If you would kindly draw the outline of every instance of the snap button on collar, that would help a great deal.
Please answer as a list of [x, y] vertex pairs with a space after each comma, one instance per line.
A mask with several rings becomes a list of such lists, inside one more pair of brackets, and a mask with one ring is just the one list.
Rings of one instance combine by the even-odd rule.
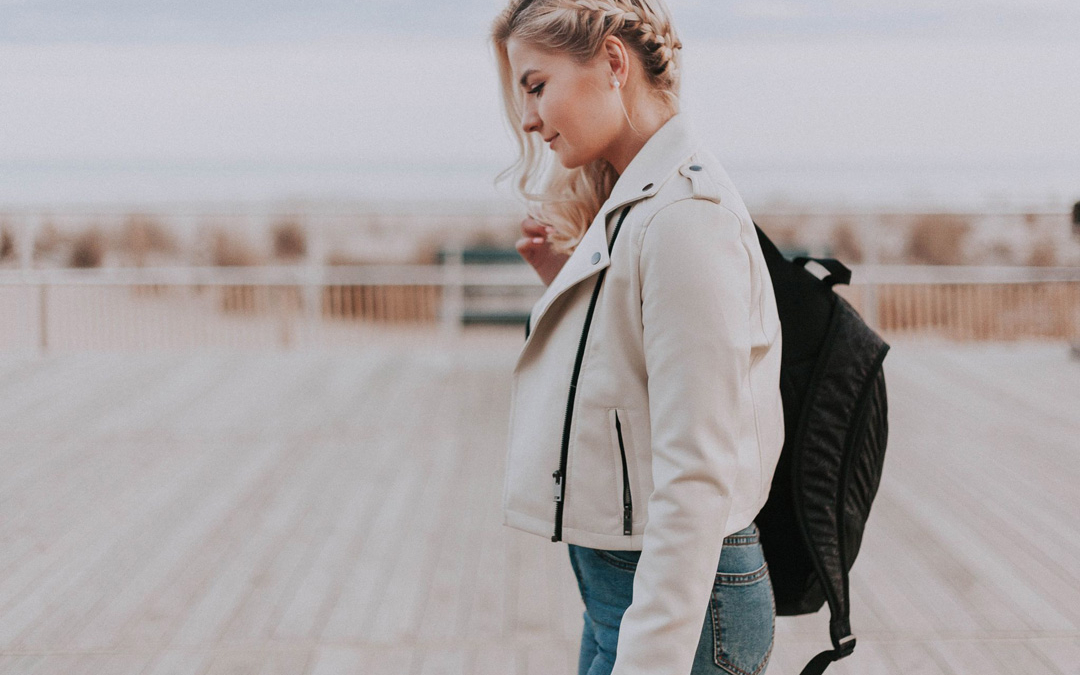
[[592, 255], [591, 262], [592, 264], [596, 264], [600, 261], [601, 257], [601, 256], [600, 252], [596, 252]]
[[702, 169], [703, 168], [699, 165], [696, 164], [688, 166], [689, 170], [694, 171], [701, 171]]

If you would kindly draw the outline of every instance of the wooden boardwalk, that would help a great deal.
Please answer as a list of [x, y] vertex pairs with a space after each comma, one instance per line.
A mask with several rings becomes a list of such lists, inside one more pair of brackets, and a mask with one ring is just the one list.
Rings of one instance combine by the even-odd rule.
[[[522, 337], [516, 330], [496, 339], [464, 340], [449, 346], [379, 342], [368, 348], [307, 353], [82, 354], [0, 357], [0, 673], [25, 675], [344, 675], [572, 675], [583, 611], [564, 546], [502, 527], [499, 514], [510, 370]], [[901, 343], [885, 361], [890, 389], [891, 430], [886, 472], [852, 579], [853, 625], [859, 641], [855, 655], [829, 670], [830, 674], [1078, 675], [1080, 667], [1080, 365], [1062, 344], [988, 345]], [[778, 619], [776, 645], [767, 675], [791, 675], [827, 643], [826, 615]]]

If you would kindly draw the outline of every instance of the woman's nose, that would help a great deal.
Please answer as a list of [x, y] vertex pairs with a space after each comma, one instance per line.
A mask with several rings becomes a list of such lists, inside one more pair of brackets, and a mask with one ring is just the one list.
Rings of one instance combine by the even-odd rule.
[[541, 126], [541, 121], [533, 106], [526, 106], [522, 120], [522, 127], [525, 132], [529, 133], [540, 130]]

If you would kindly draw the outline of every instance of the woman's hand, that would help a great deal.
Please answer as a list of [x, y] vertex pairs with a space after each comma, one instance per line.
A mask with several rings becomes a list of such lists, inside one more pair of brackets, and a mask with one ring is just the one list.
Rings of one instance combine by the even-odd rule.
[[516, 242], [516, 248], [519, 253], [535, 270], [545, 285], [549, 286], [570, 255], [555, 252], [547, 238], [547, 234], [552, 228], [537, 221], [530, 217], [526, 217], [520, 225], [524, 236]]

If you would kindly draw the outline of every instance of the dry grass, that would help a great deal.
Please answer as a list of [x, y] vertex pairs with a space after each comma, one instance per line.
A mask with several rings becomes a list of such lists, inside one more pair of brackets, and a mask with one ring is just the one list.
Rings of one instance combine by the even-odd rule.
[[963, 257], [963, 244], [970, 230], [970, 224], [965, 217], [951, 214], [929, 214], [918, 217], [911, 226], [905, 252], [906, 260], [912, 264], [951, 265], [961, 264]]
[[1039, 266], [1044, 267], [1058, 265], [1058, 260], [1057, 249], [1053, 240], [1047, 237], [1040, 237], [1034, 244], [1028, 256], [1026, 264], [1030, 266]]
[[15, 243], [15, 239], [10, 227], [5, 223], [0, 225], [0, 262], [4, 262], [15, 258], [17, 254]]
[[77, 235], [74, 239], [68, 260], [69, 267], [78, 268], [96, 268], [101, 266], [106, 252], [106, 243], [104, 235], [97, 226], [92, 226]]
[[236, 233], [229, 232], [223, 229], [218, 229], [213, 234], [211, 247], [211, 261], [213, 265], [230, 267], [235, 266], [254, 266], [260, 264], [262, 260], [253, 246], [243, 237]]
[[328, 253], [325, 260], [325, 264], [329, 266], [351, 266], [364, 264], [366, 262], [359, 257], [339, 249], [334, 249]]
[[115, 241], [116, 250], [131, 264], [144, 267], [150, 255], [174, 256], [180, 248], [174, 235], [159, 219], [147, 214], [130, 214], [125, 220]]
[[306, 257], [308, 248], [306, 230], [297, 219], [289, 218], [278, 221], [272, 226], [271, 233], [273, 245], [273, 254], [276, 259], [288, 261], [296, 261]]
[[33, 245], [33, 257], [35, 261], [49, 258], [55, 256], [61, 247], [66, 243], [66, 239], [54, 223], [50, 221], [46, 221], [39, 229], [35, 237]]
[[858, 264], [864, 260], [864, 254], [860, 235], [851, 221], [844, 219], [840, 219], [832, 231], [831, 242], [832, 256], [845, 263]]

